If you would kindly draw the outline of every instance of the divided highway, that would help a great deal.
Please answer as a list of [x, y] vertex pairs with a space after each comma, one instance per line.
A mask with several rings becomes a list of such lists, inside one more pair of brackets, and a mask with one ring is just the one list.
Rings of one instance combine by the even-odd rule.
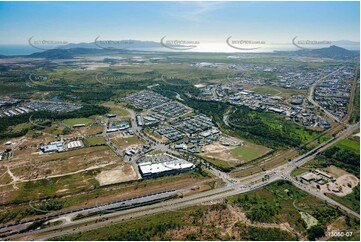
[[[77, 232], [90, 230], [128, 219], [161, 212], [178, 210], [185, 207], [197, 205], [202, 203], [225, 198], [231, 196], [252, 191], [265, 186], [277, 180], [287, 180], [293, 183], [297, 187], [325, 201], [338, 207], [349, 214], [359, 218], [359, 214], [328, 197], [318, 190], [299, 182], [290, 176], [292, 171], [307, 162], [315, 158], [318, 153], [325, 150], [334, 144], [339, 140], [348, 136], [359, 129], [359, 123], [349, 126], [329, 140], [321, 144], [317, 147], [285, 164], [273, 169], [249, 177], [246, 180], [240, 181], [232, 177], [228, 174], [220, 171], [212, 167], [208, 169], [211, 173], [220, 178], [224, 181], [226, 185], [220, 188], [195, 194], [181, 198], [169, 199], [185, 191], [183, 190], [173, 190], [104, 204], [91, 207], [81, 208], [73, 211], [58, 213], [19, 223], [0, 226], [0, 234], [5, 234], [10, 231], [18, 231], [25, 228], [35, 221], [44, 220], [65, 220], [63, 224], [38, 230], [25, 232], [21, 234], [10, 235], [5, 239], [16, 240], [32, 240], [30, 239], [42, 240]], [[167, 146], [153, 141], [142, 132], [136, 121], [136, 113], [132, 110], [126, 109], [130, 114], [132, 128], [137, 135], [144, 139], [150, 144], [151, 148], [172, 153], [170, 154], [180, 155], [180, 153], [171, 149]], [[317, 81], [310, 89], [309, 98], [310, 102], [317, 106], [319, 105], [313, 100], [314, 89], [319, 82], [343, 68], [341, 68]], [[136, 161], [143, 153], [134, 155], [132, 158], [126, 158], [125, 161], [132, 164], [137, 171]], [[87, 216], [95, 214], [101, 212], [107, 212], [100, 216], [91, 216], [78, 220], [72, 221], [73, 218], [80, 214]], [[106, 133], [106, 126], [103, 132], [108, 144], [110, 141]], [[327, 115], [332, 118], [337, 120], [334, 116], [325, 110]], [[113, 149], [118, 156], [122, 156], [119, 151]]]
[[[178, 210], [182, 208], [199, 204], [235, 195], [252, 191], [278, 180], [289, 180], [297, 187], [325, 201], [338, 207], [349, 214], [359, 218], [359, 214], [326, 196], [322, 193], [308, 186], [302, 184], [290, 177], [291, 172], [298, 167], [314, 158], [318, 153], [326, 149], [339, 140], [348, 136], [359, 128], [359, 122], [340, 132], [337, 136], [321, 144], [314, 149], [304, 154], [281, 166], [259, 174], [245, 181], [229, 183], [224, 187], [192, 195], [182, 198], [178, 198], [166, 202], [162, 202], [110, 213], [101, 216], [102, 220], [100, 222], [98, 217], [91, 217], [80, 220], [72, 221], [56, 226], [40, 230], [26, 232], [22, 234], [18, 234], [7, 237], [7, 239], [14, 240], [27, 240], [31, 239], [42, 240], [71, 233], [90, 230], [128, 219], [161, 212]], [[264, 180], [266, 174], [270, 177]]]

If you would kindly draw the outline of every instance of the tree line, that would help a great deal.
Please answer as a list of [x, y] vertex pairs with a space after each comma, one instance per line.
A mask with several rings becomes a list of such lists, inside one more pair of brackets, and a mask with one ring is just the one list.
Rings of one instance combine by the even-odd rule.
[[101, 115], [105, 114], [109, 112], [109, 108], [97, 105], [86, 105], [80, 109], [69, 112], [63, 113], [58, 113], [46, 111], [40, 111], [23, 114], [18, 115], [9, 117], [4, 117], [0, 118], [0, 139], [18, 137], [26, 134], [32, 127], [25, 128], [20, 131], [13, 133], [6, 133], [9, 127], [24, 123], [29, 122], [31, 116], [34, 119], [49, 119], [53, 121], [66, 119], [75, 118], [89, 117], [93, 115]]

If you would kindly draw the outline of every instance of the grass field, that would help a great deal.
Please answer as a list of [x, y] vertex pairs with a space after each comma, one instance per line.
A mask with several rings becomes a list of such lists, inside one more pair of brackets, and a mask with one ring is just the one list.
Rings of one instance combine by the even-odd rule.
[[215, 165], [216, 166], [221, 169], [225, 169], [226, 170], [231, 168], [235, 166], [236, 164], [232, 162], [222, 160], [214, 158], [213, 156], [213, 158], [204, 156], [201, 156], [203, 159], [210, 163]]
[[343, 148], [349, 150], [358, 154], [360, 154], [360, 142], [358, 142], [355, 140], [348, 138], [346, 139], [344, 139], [336, 143], [336, 146], [340, 148]]
[[110, 109], [110, 113], [115, 114], [119, 116], [129, 116], [129, 112], [123, 109], [119, 108], [111, 107]]
[[308, 149], [312, 149], [316, 147], [322, 143], [332, 138], [332, 136], [326, 133], [326, 134], [323, 135], [307, 144], [306, 146]]
[[290, 150], [285, 150], [274, 152], [261, 158], [251, 162], [232, 171], [232, 176], [240, 178], [243, 178], [263, 171], [272, 169], [288, 162], [288, 160], [293, 159], [299, 155], [298, 151], [294, 149], [288, 149]]
[[248, 142], [243, 146], [238, 147], [231, 151], [232, 154], [243, 160], [247, 162], [255, 159], [265, 154], [271, 150], [265, 147]]
[[307, 166], [304, 165], [300, 168], [294, 169], [291, 173], [290, 175], [293, 177], [298, 176], [304, 173], [309, 172], [309, 168], [308, 170]]
[[64, 124], [69, 125], [67, 126], [72, 126], [76, 124], [82, 124], [89, 125], [93, 120], [89, 118], [77, 118], [73, 119], [68, 119], [64, 120]]
[[248, 88], [255, 92], [259, 94], [265, 95], [267, 94], [280, 96], [285, 98], [289, 98], [291, 95], [295, 95], [306, 94], [306, 91], [304, 90], [286, 89], [286, 88], [271, 86], [254, 86], [250, 85], [246, 87]]
[[106, 144], [106, 142], [103, 136], [100, 136], [96, 137], [90, 137], [85, 139], [85, 142], [87, 146], [91, 146], [102, 145]]
[[200, 155], [201, 157], [210, 163], [222, 169], [226, 169], [223, 171], [228, 171], [228, 169], [234, 167], [238, 165], [244, 164], [268, 153], [268, 152], [272, 150], [264, 146], [259, 145], [249, 142], [243, 142], [243, 146], [224, 146], [217, 142], [210, 145], [204, 147], [203, 151]]

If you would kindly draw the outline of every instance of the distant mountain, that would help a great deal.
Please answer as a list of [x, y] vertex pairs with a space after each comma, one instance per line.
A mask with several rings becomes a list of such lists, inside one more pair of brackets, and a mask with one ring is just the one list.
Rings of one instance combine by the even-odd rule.
[[106, 53], [115, 52], [122, 53], [126, 52], [130, 50], [137, 50], [145, 48], [161, 48], [162, 46], [160, 43], [152, 41], [127, 40], [121, 40], [124, 42], [119, 42], [120, 44], [114, 43], [116, 44], [109, 44], [105, 41], [97, 40], [96, 42], [86, 43], [71, 43], [66, 45], [61, 48], [57, 49], [52, 49], [41, 52], [34, 53], [26, 56], [26, 57], [35, 58], [63, 59], [71, 59], [75, 57], [75, 56], [89, 54]]
[[107, 48], [122, 49], [124, 48], [129, 49], [150, 48], [159, 48], [163, 46], [159, 43], [161, 42], [150, 41], [130, 40], [121, 40], [117, 42], [113, 40], [114, 44], [108, 44], [112, 42], [111, 41], [107, 42], [107, 40], [102, 40], [98, 39], [93, 42], [87, 43], [71, 43], [64, 46], [63, 49], [80, 48], [92, 48], [90, 49], [97, 48]]
[[[91, 48], [96, 44], [92, 43], [81, 43], [77, 44], [68, 44], [66, 48], [58, 49], [53, 49], [35, 53], [21, 57], [39, 58], [58, 59], [71, 59], [76, 56], [83, 55], [99, 54], [120, 53], [126, 53], [130, 51], [138, 51], [143, 48], [139, 47], [137, 48], [121, 49], [113, 48], [115, 49]], [[293, 51], [274, 51], [275, 54], [291, 55], [306, 56], [326, 58], [339, 59], [358, 59], [360, 54], [359, 51], [348, 50], [334, 45], [330, 46], [330, 47], [310, 50], [304, 49]], [[158, 43], [150, 41], [139, 41], [139, 44], [142, 44], [144, 49], [144, 44], [148, 46], [148, 47], [155, 46], [159, 47]], [[1, 56], [0, 58], [6, 58], [5, 56]], [[148, 51], [143, 49], [142, 51]], [[155, 51], [150, 49], [148, 50]]]
[[101, 49], [79, 48], [73, 48], [71, 49], [53, 49], [35, 53], [28, 55], [25, 57], [35, 58], [39, 58], [60, 59], [71, 59], [75, 57], [76, 56], [88, 54], [93, 54], [104, 53], [115, 52], [113, 51]]
[[360, 42], [347, 40], [340, 40], [336, 41], [332, 41], [332, 44], [338, 46], [352, 46], [352, 45], [356, 46], [360, 46]]
[[314, 55], [321, 57], [337, 59], [351, 59], [359, 57], [359, 51], [353, 51], [349, 50], [333, 45], [327, 48], [324, 48], [318, 49], [307, 51], [309, 50], [301, 50], [297, 52]]
[[98, 48], [94, 43], [94, 42], [90, 43], [71, 43], [66, 45], [62, 47], [62, 49], [66, 49], [79, 48], [85, 48], [94, 49], [98, 49]]
[[333, 45], [332, 46], [324, 48], [309, 50], [304, 49], [295, 51], [275, 51], [275, 53], [290, 54], [294, 54], [302, 56], [311, 56], [324, 58], [341, 59], [352, 59], [359, 58], [360, 52], [358, 51], [349, 50]]
[[336, 59], [341, 58], [341, 59], [346, 58], [354, 58], [359, 56], [359, 51], [353, 51], [349, 50], [333, 45], [327, 48], [316, 49], [311, 51], [312, 54], [315, 54], [323, 57], [327, 57]]

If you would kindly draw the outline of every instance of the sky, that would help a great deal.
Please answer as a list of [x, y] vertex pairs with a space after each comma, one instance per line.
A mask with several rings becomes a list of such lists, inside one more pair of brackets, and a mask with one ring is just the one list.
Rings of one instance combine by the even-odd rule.
[[70, 43], [93, 42], [95, 38], [99, 36], [103, 39], [115, 40], [128, 39], [159, 41], [164, 35], [168, 38], [206, 42], [224, 42], [228, 37], [264, 41], [271, 43], [289, 43], [295, 35], [302, 39], [321, 40], [344, 40], [359, 41], [360, 31], [360, 2], [0, 2], [0, 44], [27, 44], [30, 37], [49, 40], [66, 41]]

